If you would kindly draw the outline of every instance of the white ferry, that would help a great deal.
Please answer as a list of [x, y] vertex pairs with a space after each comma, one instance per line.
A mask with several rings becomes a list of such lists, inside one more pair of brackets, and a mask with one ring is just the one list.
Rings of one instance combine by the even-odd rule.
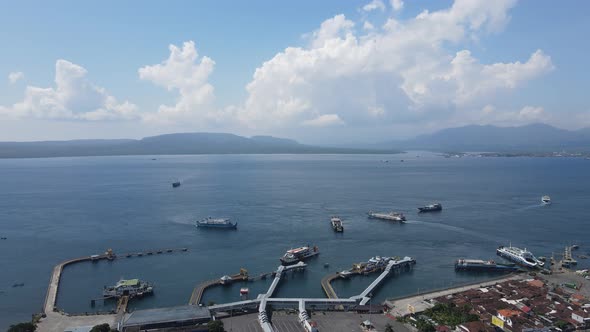
[[510, 246], [509, 247], [501, 246], [497, 249], [497, 255], [498, 255], [522, 266], [530, 268], [544, 267], [544, 263], [538, 259], [530, 252], [525, 249], [524, 250], [519, 248]]

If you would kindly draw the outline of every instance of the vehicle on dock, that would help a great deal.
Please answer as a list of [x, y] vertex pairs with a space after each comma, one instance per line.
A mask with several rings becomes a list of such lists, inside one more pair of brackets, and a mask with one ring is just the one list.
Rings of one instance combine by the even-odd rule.
[[442, 209], [442, 204], [438, 203], [434, 203], [423, 207], [418, 207], [418, 211], [421, 213], [426, 212], [430, 212], [441, 211]]
[[372, 219], [389, 220], [387, 221], [406, 222], [406, 218], [403, 213], [395, 212], [394, 211], [387, 213], [376, 213], [372, 211], [368, 212], [368, 218]]
[[172, 183], [172, 187], [175, 188], [179, 187], [181, 184], [182, 183], [178, 180], [176, 180], [176, 181]]
[[344, 228], [343, 227], [342, 220], [338, 217], [332, 217], [331, 220], [331, 225], [334, 231], [337, 232], [343, 232]]
[[288, 250], [280, 259], [281, 263], [284, 265], [290, 265], [295, 264], [301, 261], [303, 261], [311, 257], [315, 256], [319, 254], [319, 248], [316, 246], [312, 247], [308, 246], [304, 246], [302, 247], [296, 248]]
[[217, 218], [217, 219], [209, 217], [209, 218], [204, 219], [196, 222], [196, 226], [199, 227], [215, 228], [228, 229], [237, 229], [237, 222], [233, 222], [229, 219], [225, 218]]
[[146, 295], [153, 293], [153, 285], [147, 282], [137, 279], [131, 279], [127, 280], [121, 279], [116, 285], [108, 287], [106, 285], [103, 290], [103, 297], [114, 297], [118, 298], [122, 296], [136, 297]]
[[497, 249], [497, 255], [524, 267], [531, 268], [542, 268], [544, 265], [544, 263], [538, 259], [529, 251], [525, 249], [524, 250], [510, 245], [509, 247], [501, 246]]
[[507, 272], [519, 270], [516, 264], [507, 264], [497, 263], [491, 259], [487, 261], [474, 259], [460, 259], [455, 262], [455, 270], [460, 271], [503, 271]]
[[551, 200], [550, 196], [546, 195], [544, 196], [542, 196], [541, 200], [544, 205], [548, 205], [551, 204]]

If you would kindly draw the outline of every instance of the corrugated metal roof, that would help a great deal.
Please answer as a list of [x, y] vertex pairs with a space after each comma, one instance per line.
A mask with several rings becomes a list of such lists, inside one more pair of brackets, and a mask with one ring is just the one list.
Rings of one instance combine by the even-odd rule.
[[123, 321], [123, 327], [126, 327], [151, 324], [173, 322], [179, 322], [197, 320], [208, 320], [211, 318], [211, 314], [207, 308], [191, 305], [185, 305], [187, 306], [182, 306], [163, 308], [140, 310], [138, 310], [126, 315]]

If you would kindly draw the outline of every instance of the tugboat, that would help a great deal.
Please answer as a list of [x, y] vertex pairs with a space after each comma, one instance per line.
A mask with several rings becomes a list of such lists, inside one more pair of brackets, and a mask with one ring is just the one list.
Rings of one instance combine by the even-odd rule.
[[541, 200], [544, 205], [548, 205], [551, 204], [551, 200], [550, 196], [546, 195], [544, 196], [543, 196]]
[[103, 297], [114, 297], [118, 298], [122, 296], [126, 296], [133, 297], [147, 295], [153, 293], [153, 285], [147, 282], [136, 279], [131, 279], [127, 280], [121, 280], [114, 286], [107, 287], [105, 286], [103, 290]]
[[196, 226], [199, 227], [217, 228], [232, 229], [237, 229], [237, 222], [231, 222], [230, 219], [215, 219], [210, 217], [196, 222]]
[[394, 212], [384, 213], [380, 213], [368, 212], [368, 218], [373, 219], [378, 219], [392, 221], [402, 222], [402, 223], [406, 221], [406, 218], [403, 213]]
[[182, 183], [178, 180], [172, 183], [172, 187], [175, 188], [179, 187], [181, 184]]
[[334, 231], [337, 232], [343, 232], [343, 227], [342, 220], [338, 217], [332, 217], [331, 220], [331, 225]]
[[288, 250], [280, 259], [281, 263], [284, 265], [290, 265], [295, 264], [301, 261], [303, 261], [311, 257], [315, 256], [319, 254], [319, 249], [316, 245], [312, 248], [309, 246], [304, 246], [302, 247], [296, 248]]
[[442, 205], [439, 203], [435, 203], [423, 207], [419, 207], [418, 209], [420, 213], [424, 212], [428, 212], [441, 211], [442, 209]]

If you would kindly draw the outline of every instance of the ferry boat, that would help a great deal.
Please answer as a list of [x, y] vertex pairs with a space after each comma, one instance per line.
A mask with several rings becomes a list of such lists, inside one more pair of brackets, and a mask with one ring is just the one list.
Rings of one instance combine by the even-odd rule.
[[470, 259], [460, 259], [455, 262], [455, 270], [460, 271], [504, 271], [508, 272], [510, 271], [514, 271], [518, 269], [515, 264], [506, 264], [496, 263], [495, 261], [491, 260], [486, 261], [482, 260]]
[[302, 247], [296, 248], [288, 250], [280, 259], [283, 265], [292, 265], [309, 258], [315, 256], [319, 254], [319, 249], [316, 245], [312, 248], [309, 246], [304, 246]]
[[153, 285], [147, 282], [137, 279], [131, 279], [127, 280], [121, 279], [123, 280], [118, 281], [116, 285], [108, 287], [105, 286], [103, 290], [103, 297], [114, 297], [118, 298], [122, 296], [126, 296], [133, 297], [147, 295], [153, 293]]
[[176, 181], [172, 183], [172, 187], [175, 188], [179, 187], [181, 184], [181, 182], [177, 180], [178, 181]]
[[441, 211], [442, 209], [442, 205], [439, 203], [435, 203], [422, 207], [420, 207], [418, 208], [419, 212], [428, 212]]
[[546, 195], [542, 197], [541, 200], [543, 204], [547, 205], [551, 204], [551, 200], [550, 196]]
[[392, 221], [402, 222], [406, 221], [406, 218], [403, 213], [393, 212], [394, 211], [387, 213], [379, 213], [369, 212], [367, 216], [371, 219], [376, 219]]
[[196, 222], [196, 226], [199, 227], [215, 228], [232, 229], [237, 229], [237, 222], [232, 222], [228, 219], [221, 218], [215, 219], [210, 217]]
[[525, 249], [524, 250], [519, 248], [510, 246], [509, 247], [501, 246], [497, 249], [497, 255], [498, 255], [511, 261], [522, 266], [530, 268], [540, 268], [544, 266], [544, 263], [536, 258], [533, 254]]
[[337, 232], [343, 232], [344, 229], [343, 228], [342, 220], [338, 217], [332, 217], [331, 220], [331, 225], [334, 231]]

